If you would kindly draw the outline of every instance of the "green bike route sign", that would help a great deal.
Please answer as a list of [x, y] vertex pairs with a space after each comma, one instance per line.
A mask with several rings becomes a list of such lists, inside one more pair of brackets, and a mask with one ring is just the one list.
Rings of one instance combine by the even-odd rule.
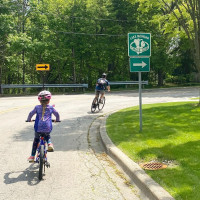
[[150, 70], [150, 58], [149, 58], [151, 55], [151, 34], [149, 33], [128, 33], [128, 52], [130, 68], [130, 72], [138, 72], [139, 86], [139, 105], [140, 125], [140, 131], [142, 131], [142, 83], [141, 72], [149, 72]]
[[145, 57], [150, 57], [151, 55], [151, 34], [149, 33], [128, 33], [128, 56], [131, 57], [138, 57], [142, 56]]
[[148, 57], [130, 57], [130, 61], [129, 59], [130, 65], [130, 72], [149, 72], [150, 70], [150, 58]]

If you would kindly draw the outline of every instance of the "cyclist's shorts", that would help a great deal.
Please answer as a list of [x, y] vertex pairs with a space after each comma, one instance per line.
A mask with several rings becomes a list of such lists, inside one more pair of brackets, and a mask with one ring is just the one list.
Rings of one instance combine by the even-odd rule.
[[95, 90], [95, 94], [97, 95], [101, 94], [105, 94], [105, 90]]

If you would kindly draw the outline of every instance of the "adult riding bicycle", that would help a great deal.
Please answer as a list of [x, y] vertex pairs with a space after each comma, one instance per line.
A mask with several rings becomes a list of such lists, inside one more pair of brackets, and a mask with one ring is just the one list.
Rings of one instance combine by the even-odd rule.
[[106, 78], [107, 75], [104, 73], [103, 73], [101, 78], [98, 79], [96, 84], [95, 91], [95, 97], [92, 103], [91, 110], [91, 112], [94, 112], [97, 107], [99, 111], [102, 110], [105, 104], [105, 90], [108, 89], [106, 90], [110, 91], [110, 86], [108, 80]]

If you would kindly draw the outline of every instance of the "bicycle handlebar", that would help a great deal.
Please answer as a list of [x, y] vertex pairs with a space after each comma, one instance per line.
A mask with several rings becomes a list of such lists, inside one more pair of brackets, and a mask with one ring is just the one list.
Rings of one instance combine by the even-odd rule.
[[62, 121], [57, 121], [53, 119], [52, 122], [60, 122]]

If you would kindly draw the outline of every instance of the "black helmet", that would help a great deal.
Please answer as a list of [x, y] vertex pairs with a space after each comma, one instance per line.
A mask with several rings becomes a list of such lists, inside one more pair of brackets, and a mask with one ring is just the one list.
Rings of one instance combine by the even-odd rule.
[[102, 76], [102, 78], [106, 78], [107, 74], [106, 76], [106, 73], [103, 73]]

